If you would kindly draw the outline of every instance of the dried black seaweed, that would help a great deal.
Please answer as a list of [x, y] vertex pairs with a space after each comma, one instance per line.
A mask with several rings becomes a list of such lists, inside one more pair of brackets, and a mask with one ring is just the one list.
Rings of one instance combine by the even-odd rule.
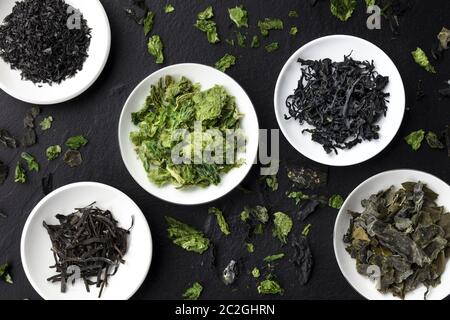
[[[108, 282], [108, 278], [116, 273], [120, 263], [124, 263], [124, 257], [127, 251], [127, 244], [129, 231], [119, 227], [111, 212], [102, 210], [92, 204], [83, 208], [77, 208], [75, 212], [67, 216], [59, 214], [55, 215], [60, 224], [54, 225], [49, 225], [44, 220], [43, 225], [50, 237], [55, 261], [54, 267], [57, 274], [47, 279], [48, 281], [61, 283], [61, 292], [66, 292], [68, 283], [76, 269], [80, 271], [79, 276], [83, 280], [88, 292], [91, 285], [95, 285], [100, 288], [99, 297], [100, 297], [104, 287]], [[72, 284], [78, 279], [73, 278]]]
[[313, 259], [312, 252], [310, 248], [308, 240], [305, 236], [301, 236], [298, 238], [293, 240], [292, 245], [294, 249], [294, 255], [293, 262], [296, 267], [297, 271], [297, 276], [299, 281], [301, 285], [306, 285], [310, 278], [312, 272], [313, 266]]
[[147, 15], [150, 10], [146, 4], [144, 0], [132, 0], [131, 3], [132, 4], [130, 7], [124, 8], [124, 10], [128, 17], [129, 17], [133, 20], [139, 25], [144, 25], [144, 21]]
[[363, 213], [349, 212], [353, 217], [348, 231], [343, 240], [347, 245], [346, 249], [352, 258], [356, 259], [356, 267], [359, 273], [370, 276], [375, 266], [380, 272], [380, 291], [384, 293], [390, 293], [401, 298], [422, 284], [429, 288], [439, 284], [441, 275], [444, 270], [449, 251], [450, 229], [450, 213], [446, 212], [444, 207], [438, 206], [435, 201], [439, 196], [420, 182], [405, 182], [399, 190], [394, 187], [379, 192], [362, 201]]
[[41, 111], [39, 107], [32, 107], [25, 115], [23, 122], [24, 122], [24, 128], [28, 128], [33, 129], [35, 126], [35, 121], [36, 117], [40, 114]]
[[73, 168], [78, 166], [81, 165], [81, 164], [83, 160], [81, 154], [78, 150], [68, 150], [64, 155], [64, 162], [69, 166]]
[[319, 200], [314, 199], [310, 199], [302, 203], [299, 210], [298, 214], [298, 218], [300, 221], [304, 221], [311, 215], [316, 212], [316, 211], [319, 207], [321, 203]]
[[64, 80], [75, 75], [82, 68], [87, 56], [91, 38], [91, 31], [81, 13], [67, 4], [62, 0], [23, 0], [17, 1], [10, 14], [5, 18], [0, 28], [0, 57], [14, 69], [20, 70], [22, 78], [37, 83], [59, 83]]
[[0, 145], [3, 145], [4, 147], [11, 148], [17, 148], [18, 144], [16, 139], [6, 130], [4, 129], [0, 129]]
[[43, 177], [41, 181], [41, 185], [43, 194], [46, 195], [53, 191], [53, 175], [54, 174], [50, 173], [49, 174]]
[[379, 138], [379, 129], [378, 122], [387, 112], [386, 98], [390, 95], [384, 91], [390, 79], [381, 75], [376, 71], [373, 61], [356, 61], [349, 56], [344, 56], [344, 62], [334, 62], [330, 59], [316, 60], [297, 59], [301, 66], [301, 77], [293, 95], [287, 97], [286, 104], [289, 114], [284, 116], [286, 120], [293, 118], [301, 124], [307, 123], [314, 128], [301, 131], [311, 133], [312, 140], [321, 144], [327, 153], [333, 152], [338, 153], [337, 149], [350, 149], [365, 140], [370, 141]]
[[21, 143], [23, 147], [29, 147], [35, 145], [37, 142], [37, 136], [35, 131], [36, 130], [31, 128], [27, 128], [26, 127], [25, 132], [21, 140]]

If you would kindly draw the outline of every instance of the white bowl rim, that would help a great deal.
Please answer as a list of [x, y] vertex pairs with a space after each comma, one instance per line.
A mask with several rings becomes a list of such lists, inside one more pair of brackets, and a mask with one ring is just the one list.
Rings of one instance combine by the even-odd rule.
[[[119, 147], [122, 159], [123, 162], [129, 173], [135, 182], [148, 193], [157, 198], [166, 202], [179, 205], [192, 206], [210, 203], [219, 199], [231, 192], [243, 181], [251, 170], [254, 165], [250, 165], [243, 176], [242, 180], [234, 187], [227, 192], [214, 199], [209, 199], [194, 203], [180, 203], [175, 200], [165, 199], [156, 194], [151, 193], [147, 188], [139, 183], [129, 169], [124, 156], [125, 149], [120, 139], [121, 129], [124, 119], [126, 106], [127, 106], [132, 97], [145, 82], [150, 78], [160, 73], [166, 72], [173, 68], [177, 68], [185, 66], [208, 68], [215, 72], [220, 71], [210, 66], [198, 63], [188, 63], [180, 63], [167, 66], [157, 70], [149, 75], [139, 82], [130, 94], [125, 102], [120, 115], [118, 127], [118, 135]], [[254, 110], [256, 118], [256, 125], [258, 129], [260, 129], [258, 116], [250, 97], [242, 86], [233, 78], [224, 72], [223, 75], [235, 83], [240, 90], [247, 96], [251, 103], [252, 109]], [[252, 159], [252, 163], [254, 163], [258, 156], [258, 146]]]
[[[448, 185], [447, 183], [435, 175], [420, 170], [414, 169], [409, 169], [403, 168], [405, 169], [394, 169], [381, 172], [370, 177], [362, 182], [348, 195], [343, 204], [342, 208], [344, 208], [354, 194], [358, 192], [363, 186], [367, 184], [381, 176], [392, 173], [399, 173], [404, 172], [424, 174], [432, 177]], [[348, 278], [346, 273], [343, 272], [344, 269], [337, 253], [337, 241], [343, 241], [338, 239], [336, 233], [339, 217], [346, 213], [341, 209], [340, 209], [336, 217], [334, 225], [333, 234], [333, 247], [336, 261], [342, 274], [347, 282], [362, 298], [369, 299], [363, 295], [353, 284]]]
[[[63, 97], [57, 99], [49, 100], [43, 100], [35, 99], [28, 97], [24, 95], [19, 91], [12, 89], [8, 86], [0, 82], [0, 89], [12, 97], [21, 101], [24, 102], [37, 105], [52, 105], [62, 103], [73, 99], [84, 93], [87, 90], [94, 84], [99, 77], [103, 71], [109, 58], [111, 47], [111, 29], [109, 20], [105, 10], [100, 0], [94, 0], [98, 5], [105, 23], [107, 27], [107, 46], [104, 58], [102, 62], [97, 71], [96, 75], [79, 90]], [[55, 86], [58, 84], [54, 84]]]
[[[274, 103], [275, 115], [279, 126], [284, 136], [291, 146], [308, 159], [312, 160], [302, 152], [300, 148], [290, 139], [286, 132], [284, 126], [280, 125], [284, 119], [279, 119], [277, 111], [277, 93], [281, 84], [281, 78], [290, 64], [299, 57], [299, 54], [304, 50], [315, 45], [319, 42], [325, 41], [329, 39], [344, 39], [349, 38], [364, 42], [375, 47], [385, 54], [389, 61], [391, 62], [399, 76], [401, 81], [400, 83], [402, 90], [401, 89], [403, 104], [402, 118], [396, 129], [395, 127], [396, 134], [392, 136], [383, 148], [370, 158], [367, 159], [357, 160], [347, 164], [334, 164], [331, 162], [319, 162], [319, 163], [330, 166], [339, 167], [346, 167], [351, 166], [365, 162], [375, 157], [385, 150], [396, 137], [403, 122], [406, 106], [405, 107], [406, 99], [406, 95], [403, 80], [397, 67], [390, 57], [380, 47], [365, 39], [351, 35], [341, 34], [334, 34], [320, 37], [309, 42], [299, 48], [291, 55], [283, 66], [278, 76], [274, 91]], [[318, 162], [316, 159], [312, 161]]]
[[44, 203], [57, 194], [77, 187], [88, 186], [104, 188], [111, 191], [116, 192], [129, 199], [129, 200], [141, 215], [146, 223], [146, 227], [145, 229], [149, 236], [150, 240], [149, 246], [150, 246], [150, 257], [146, 266], [146, 271], [144, 277], [139, 281], [139, 285], [125, 298], [130, 299], [140, 288], [148, 275], [153, 258], [153, 238], [146, 218], [142, 211], [139, 207], [130, 197], [120, 190], [109, 185], [97, 182], [89, 181], [83, 181], [81, 182], [77, 182], [65, 185], [53, 191], [40, 200], [30, 213], [27, 219], [22, 232], [20, 245], [21, 263], [27, 278], [34, 289], [43, 299], [48, 300], [45, 293], [36, 284], [31, 276], [28, 266], [27, 259], [24, 253], [25, 251], [25, 239], [32, 219]]

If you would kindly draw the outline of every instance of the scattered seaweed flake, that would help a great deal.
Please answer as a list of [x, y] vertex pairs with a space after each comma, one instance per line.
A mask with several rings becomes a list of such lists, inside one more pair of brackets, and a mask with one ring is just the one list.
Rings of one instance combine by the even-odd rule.
[[321, 203], [319, 200], [314, 199], [310, 199], [307, 201], [302, 203], [298, 212], [298, 218], [300, 221], [304, 221], [311, 215], [316, 212], [319, 207]]
[[236, 281], [239, 274], [239, 271], [237, 262], [235, 260], [231, 260], [229, 264], [226, 267], [223, 272], [223, 276], [222, 276], [224, 284], [226, 285], [230, 285], [234, 283]]
[[203, 290], [203, 286], [198, 282], [195, 282], [190, 288], [186, 289], [185, 293], [181, 296], [186, 300], [198, 300], [200, 297]]
[[211, 243], [209, 239], [201, 232], [190, 226], [175, 219], [171, 217], [165, 216], [168, 226], [167, 230], [169, 239], [171, 239], [174, 244], [179, 246], [185, 250], [202, 254], [209, 249]]
[[25, 132], [22, 138], [21, 143], [23, 147], [30, 147], [36, 144], [37, 142], [37, 136], [35, 131], [36, 130], [31, 128], [27, 128], [26, 127]]
[[384, 91], [390, 79], [381, 75], [376, 71], [373, 61], [356, 61], [348, 55], [340, 62], [334, 62], [330, 59], [316, 60], [297, 59], [301, 65], [301, 77], [293, 94], [287, 97], [286, 104], [289, 113], [284, 115], [286, 120], [294, 119], [302, 125], [306, 123], [314, 128], [302, 129], [301, 133], [310, 133], [312, 140], [322, 145], [326, 153], [338, 153], [338, 149], [350, 149], [362, 142], [379, 139], [379, 120], [387, 114], [387, 99], [390, 95]]
[[291, 246], [295, 249], [294, 254], [293, 262], [297, 269], [297, 276], [299, 281], [301, 285], [306, 285], [310, 278], [312, 272], [313, 266], [313, 257], [312, 252], [310, 248], [309, 243], [305, 235], [303, 235], [298, 238], [294, 239]]
[[77, 267], [80, 272], [80, 277], [84, 282], [88, 292], [91, 285], [95, 285], [100, 288], [99, 297], [108, 282], [108, 278], [116, 273], [120, 264], [125, 262], [124, 257], [127, 251], [129, 230], [119, 227], [111, 212], [100, 209], [94, 203], [83, 208], [76, 208], [74, 212], [68, 215], [57, 214], [56, 219], [60, 222], [54, 225], [50, 225], [43, 221], [43, 225], [49, 235], [52, 245], [52, 250], [54, 254], [55, 265], [49, 267], [55, 270], [56, 274], [46, 280], [54, 283], [58, 281], [61, 285], [61, 292], [67, 292], [67, 284], [73, 284], [78, 279], [68, 280]]
[[69, 166], [73, 168], [74, 167], [81, 165], [83, 160], [81, 154], [78, 150], [68, 150], [64, 155], [64, 162]]
[[53, 175], [54, 174], [50, 173], [49, 174], [43, 177], [41, 181], [42, 192], [45, 196], [46, 195], [53, 191]]
[[4, 147], [11, 148], [17, 148], [18, 144], [16, 139], [6, 130], [4, 129], [0, 129], [0, 145], [3, 145]]
[[449, 252], [450, 226], [450, 215], [445, 208], [436, 204], [438, 195], [421, 182], [404, 182], [401, 188], [392, 187], [372, 195], [362, 201], [363, 212], [349, 212], [352, 218], [349, 228], [345, 237], [346, 250], [356, 261], [356, 270], [363, 275], [370, 276], [375, 267], [381, 270], [380, 286], [378, 290], [383, 293], [390, 293], [403, 299], [407, 293], [412, 291], [422, 284], [429, 288], [438, 286], [441, 275], [445, 269]]
[[88, 50], [91, 39], [91, 31], [80, 11], [68, 5], [62, 0], [24, 0], [17, 1], [10, 14], [5, 18], [0, 28], [0, 57], [14, 69], [20, 70], [22, 78], [39, 84], [46, 83], [50, 85], [54, 83], [58, 84], [68, 78], [72, 77], [81, 70], [88, 55]]
[[299, 188], [306, 189], [311, 189], [311, 190], [326, 186], [327, 184], [328, 175], [327, 171], [323, 171], [306, 167], [287, 167], [287, 175], [289, 179], [296, 184]]

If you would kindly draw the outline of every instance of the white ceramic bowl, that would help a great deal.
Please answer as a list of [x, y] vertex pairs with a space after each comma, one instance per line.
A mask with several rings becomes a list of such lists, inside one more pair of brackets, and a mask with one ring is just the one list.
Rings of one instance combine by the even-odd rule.
[[[363, 296], [368, 299], [375, 300], [396, 300], [400, 299], [390, 294], [382, 294], [376, 288], [376, 284], [367, 277], [358, 273], [356, 269], [356, 262], [345, 250], [346, 246], [343, 241], [343, 238], [348, 229], [350, 221], [350, 216], [346, 213], [350, 210], [359, 212], [363, 209], [361, 205], [361, 200], [366, 199], [371, 195], [393, 186], [400, 188], [402, 183], [408, 181], [416, 182], [420, 181], [424, 183], [435, 192], [439, 194], [437, 203], [445, 207], [448, 212], [450, 209], [450, 187], [448, 184], [436, 177], [427, 173], [413, 170], [394, 170], [378, 174], [368, 179], [359, 185], [347, 198], [339, 212], [336, 219], [333, 238], [334, 244], [334, 249], [337, 261], [342, 273], [346, 279], [353, 287], [357, 291]], [[441, 278], [441, 284], [435, 288], [431, 288], [429, 293], [426, 299], [433, 300], [445, 299], [450, 293], [450, 273], [448, 262], [446, 268]], [[405, 299], [412, 300], [423, 300], [426, 288], [422, 286], [406, 295]]]
[[[310, 159], [323, 164], [333, 166], [347, 166], [357, 164], [372, 158], [380, 152], [392, 141], [399, 129], [403, 118], [405, 107], [405, 92], [401, 77], [396, 67], [390, 58], [379, 48], [370, 42], [356, 37], [344, 35], [334, 35], [317, 39], [308, 43], [295, 52], [286, 63], [281, 71], [276, 84], [274, 98], [275, 113], [279, 125], [284, 135], [291, 145], [299, 152]], [[337, 155], [333, 153], [327, 154], [321, 144], [312, 141], [309, 133], [302, 134], [302, 129], [311, 128], [308, 124], [301, 125], [295, 119], [285, 120], [284, 115], [289, 113], [285, 103], [287, 97], [293, 93], [301, 76], [300, 65], [297, 61], [298, 58], [315, 60], [329, 58], [335, 61], [343, 61], [344, 56], [352, 52], [351, 57], [357, 60], [373, 60], [377, 71], [384, 76], [389, 76], [389, 83], [386, 89], [390, 94], [387, 115], [380, 120], [380, 139], [372, 141], [364, 141], [356, 146], [349, 150], [339, 150]]]
[[67, 215], [73, 212], [75, 208], [84, 207], [95, 201], [97, 206], [104, 210], [110, 210], [121, 228], [129, 229], [134, 215], [134, 225], [130, 232], [128, 240], [128, 251], [124, 257], [125, 263], [120, 265], [116, 274], [108, 279], [108, 285], [103, 290], [101, 299], [110, 300], [121, 300], [130, 298], [138, 289], [146, 278], [151, 263], [153, 247], [151, 233], [147, 222], [142, 212], [134, 202], [126, 195], [120, 191], [107, 185], [93, 182], [80, 182], [64, 186], [54, 191], [41, 200], [31, 212], [24, 227], [21, 240], [21, 254], [22, 264], [26, 275], [33, 287], [42, 298], [52, 300], [98, 300], [99, 289], [94, 286], [90, 286], [90, 293], [87, 292], [83, 282], [79, 280], [74, 285], [68, 284], [66, 293], [60, 293], [60, 283], [52, 283], [46, 280], [55, 274], [54, 269], [48, 268], [55, 263], [51, 249], [52, 245], [48, 234], [43, 225], [43, 221], [49, 224], [58, 224], [55, 214], [62, 214]]
[[[9, 65], [0, 58], [0, 88], [8, 94], [22, 101], [34, 104], [43, 105], [55, 104], [64, 102], [76, 97], [85, 91], [94, 83], [101, 73], [107, 61], [109, 55], [111, 43], [111, 34], [109, 22], [105, 11], [99, 0], [66, 0], [66, 3], [81, 11], [89, 26], [92, 29], [91, 33], [92, 37], [88, 53], [89, 55], [84, 63], [82, 70], [76, 73], [74, 77], [67, 79], [59, 84], [54, 84], [50, 85], [46, 84], [39, 85], [35, 84], [28, 80], [22, 80], [20, 74], [20, 70], [12, 70]], [[5, 17], [11, 13], [16, 0], [0, 0], [0, 24]]]
[[[163, 200], [177, 204], [194, 205], [213, 201], [223, 196], [240, 184], [250, 170], [256, 159], [258, 148], [259, 130], [258, 120], [251, 100], [239, 84], [229, 76], [211, 67], [199, 64], [189, 63], [184, 63], [166, 67], [155, 72], [141, 82], [130, 95], [124, 106], [120, 117], [118, 135], [121, 154], [126, 167], [136, 182], [149, 193]], [[245, 159], [245, 164], [223, 175], [219, 186], [212, 185], [206, 188], [198, 187], [190, 187], [178, 189], [171, 185], [159, 187], [150, 181], [141, 161], [139, 160], [129, 136], [130, 132], [138, 128], [131, 122], [131, 113], [140, 110], [148, 95], [151, 85], [156, 84], [158, 80], [168, 74], [176, 78], [184, 76], [195, 83], [200, 83], [203, 91], [217, 84], [224, 86], [228, 93], [236, 98], [236, 102], [240, 112], [245, 114], [241, 121], [241, 126], [246, 136], [247, 141], [245, 153], [239, 154], [239, 158]]]

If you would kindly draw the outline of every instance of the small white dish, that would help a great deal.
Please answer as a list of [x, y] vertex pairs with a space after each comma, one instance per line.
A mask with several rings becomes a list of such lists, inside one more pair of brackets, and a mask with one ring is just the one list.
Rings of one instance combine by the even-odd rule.
[[[382, 151], [390, 143], [397, 133], [401, 125], [405, 109], [405, 92], [401, 77], [396, 67], [392, 61], [380, 48], [365, 40], [353, 36], [341, 35], [333, 35], [320, 38], [310, 42], [299, 49], [291, 56], [282, 69], [278, 78], [275, 89], [274, 100], [275, 113], [279, 126], [287, 140], [295, 149], [306, 157], [319, 163], [332, 166], [347, 166], [357, 164], [372, 158]], [[344, 55], [351, 54], [352, 59], [374, 61], [376, 70], [384, 76], [389, 76], [389, 83], [386, 89], [390, 94], [387, 115], [379, 121], [380, 129], [380, 139], [371, 141], [364, 141], [356, 146], [349, 150], [339, 150], [337, 155], [333, 153], [327, 154], [321, 144], [312, 141], [309, 133], [303, 134], [301, 130], [312, 127], [307, 124], [301, 125], [295, 119], [285, 120], [284, 115], [289, 113], [285, 104], [286, 98], [294, 92], [301, 75], [301, 65], [297, 62], [298, 58], [315, 60], [329, 58], [335, 61], [343, 61]]]
[[125, 229], [129, 228], [134, 216], [134, 224], [128, 238], [128, 250], [124, 257], [125, 263], [120, 265], [116, 274], [108, 279], [108, 285], [104, 289], [100, 299], [109, 300], [120, 300], [129, 299], [139, 288], [145, 279], [149, 270], [152, 258], [153, 247], [151, 233], [147, 222], [142, 212], [130, 198], [122, 192], [110, 186], [93, 182], [80, 182], [64, 186], [54, 191], [42, 199], [31, 212], [24, 227], [21, 240], [21, 256], [23, 268], [28, 279], [33, 287], [41, 297], [47, 300], [98, 300], [99, 289], [94, 286], [89, 287], [91, 292], [87, 292], [84, 283], [78, 279], [74, 285], [68, 284], [66, 293], [60, 293], [60, 283], [52, 283], [46, 280], [55, 274], [54, 269], [48, 268], [55, 263], [51, 249], [52, 245], [48, 234], [43, 225], [43, 221], [49, 224], [59, 224], [54, 215], [59, 214], [67, 215], [73, 212], [75, 208], [85, 207], [95, 201], [97, 206], [102, 209], [111, 211], [115, 219], [119, 222], [119, 226]]
[[[21, 79], [20, 70], [12, 70], [9, 65], [0, 58], [0, 88], [8, 94], [19, 100], [33, 104], [42, 105], [50, 105], [64, 102], [76, 97], [81, 94], [91, 86], [97, 79], [103, 70], [109, 55], [111, 43], [111, 31], [107, 15], [100, 1], [98, 0], [66, 0], [66, 3], [81, 11], [91, 30], [91, 42], [88, 51], [88, 56], [81, 70], [76, 73], [74, 77], [66, 79], [59, 84], [34, 84], [30, 81]], [[11, 13], [14, 5], [17, 0], [0, 0], [0, 23], [2, 23], [4, 18]]]
[[[361, 200], [366, 199], [371, 195], [379, 192], [393, 186], [400, 188], [402, 183], [409, 181], [416, 182], [421, 181], [440, 196], [437, 200], [438, 205], [444, 206], [448, 212], [450, 209], [450, 186], [446, 183], [433, 175], [419, 171], [413, 170], [395, 170], [383, 172], [368, 179], [362, 183], [348, 196], [339, 212], [335, 223], [333, 239], [336, 259], [342, 273], [351, 286], [363, 296], [367, 299], [374, 300], [401, 300], [391, 294], [382, 294], [376, 288], [376, 283], [365, 276], [358, 273], [356, 269], [356, 262], [348, 253], [345, 249], [346, 245], [343, 241], [343, 238], [348, 229], [350, 222], [350, 216], [347, 212], [350, 210], [360, 212], [362, 211]], [[441, 277], [441, 284], [434, 288], [430, 288], [430, 292], [427, 296], [427, 300], [440, 300], [450, 295], [450, 271], [449, 262], [447, 262], [446, 268]], [[407, 294], [405, 300], [423, 300], [426, 288], [422, 286]]]
[[[166, 67], [155, 72], [142, 81], [132, 92], [124, 105], [119, 122], [118, 135], [121, 154], [125, 165], [131, 175], [137, 183], [149, 193], [163, 200], [178, 204], [193, 205], [211, 202], [225, 195], [241, 183], [250, 170], [257, 156], [259, 137], [259, 128], [257, 116], [252, 103], [245, 91], [236, 81], [226, 74], [208, 66], [192, 63], [184, 63]], [[245, 115], [241, 120], [241, 126], [247, 139], [245, 152], [239, 154], [239, 158], [245, 160], [244, 165], [233, 169], [221, 176], [221, 181], [219, 185], [212, 185], [206, 188], [196, 187], [190, 187], [178, 189], [172, 185], [159, 187], [150, 181], [129, 137], [131, 131], [137, 130], [131, 119], [131, 113], [140, 110], [143, 105], [152, 85], [156, 84], [160, 78], [168, 75], [172, 76], [177, 79], [184, 76], [193, 82], [201, 84], [202, 90], [206, 90], [216, 85], [223, 85], [229, 94], [235, 97], [239, 111]]]

